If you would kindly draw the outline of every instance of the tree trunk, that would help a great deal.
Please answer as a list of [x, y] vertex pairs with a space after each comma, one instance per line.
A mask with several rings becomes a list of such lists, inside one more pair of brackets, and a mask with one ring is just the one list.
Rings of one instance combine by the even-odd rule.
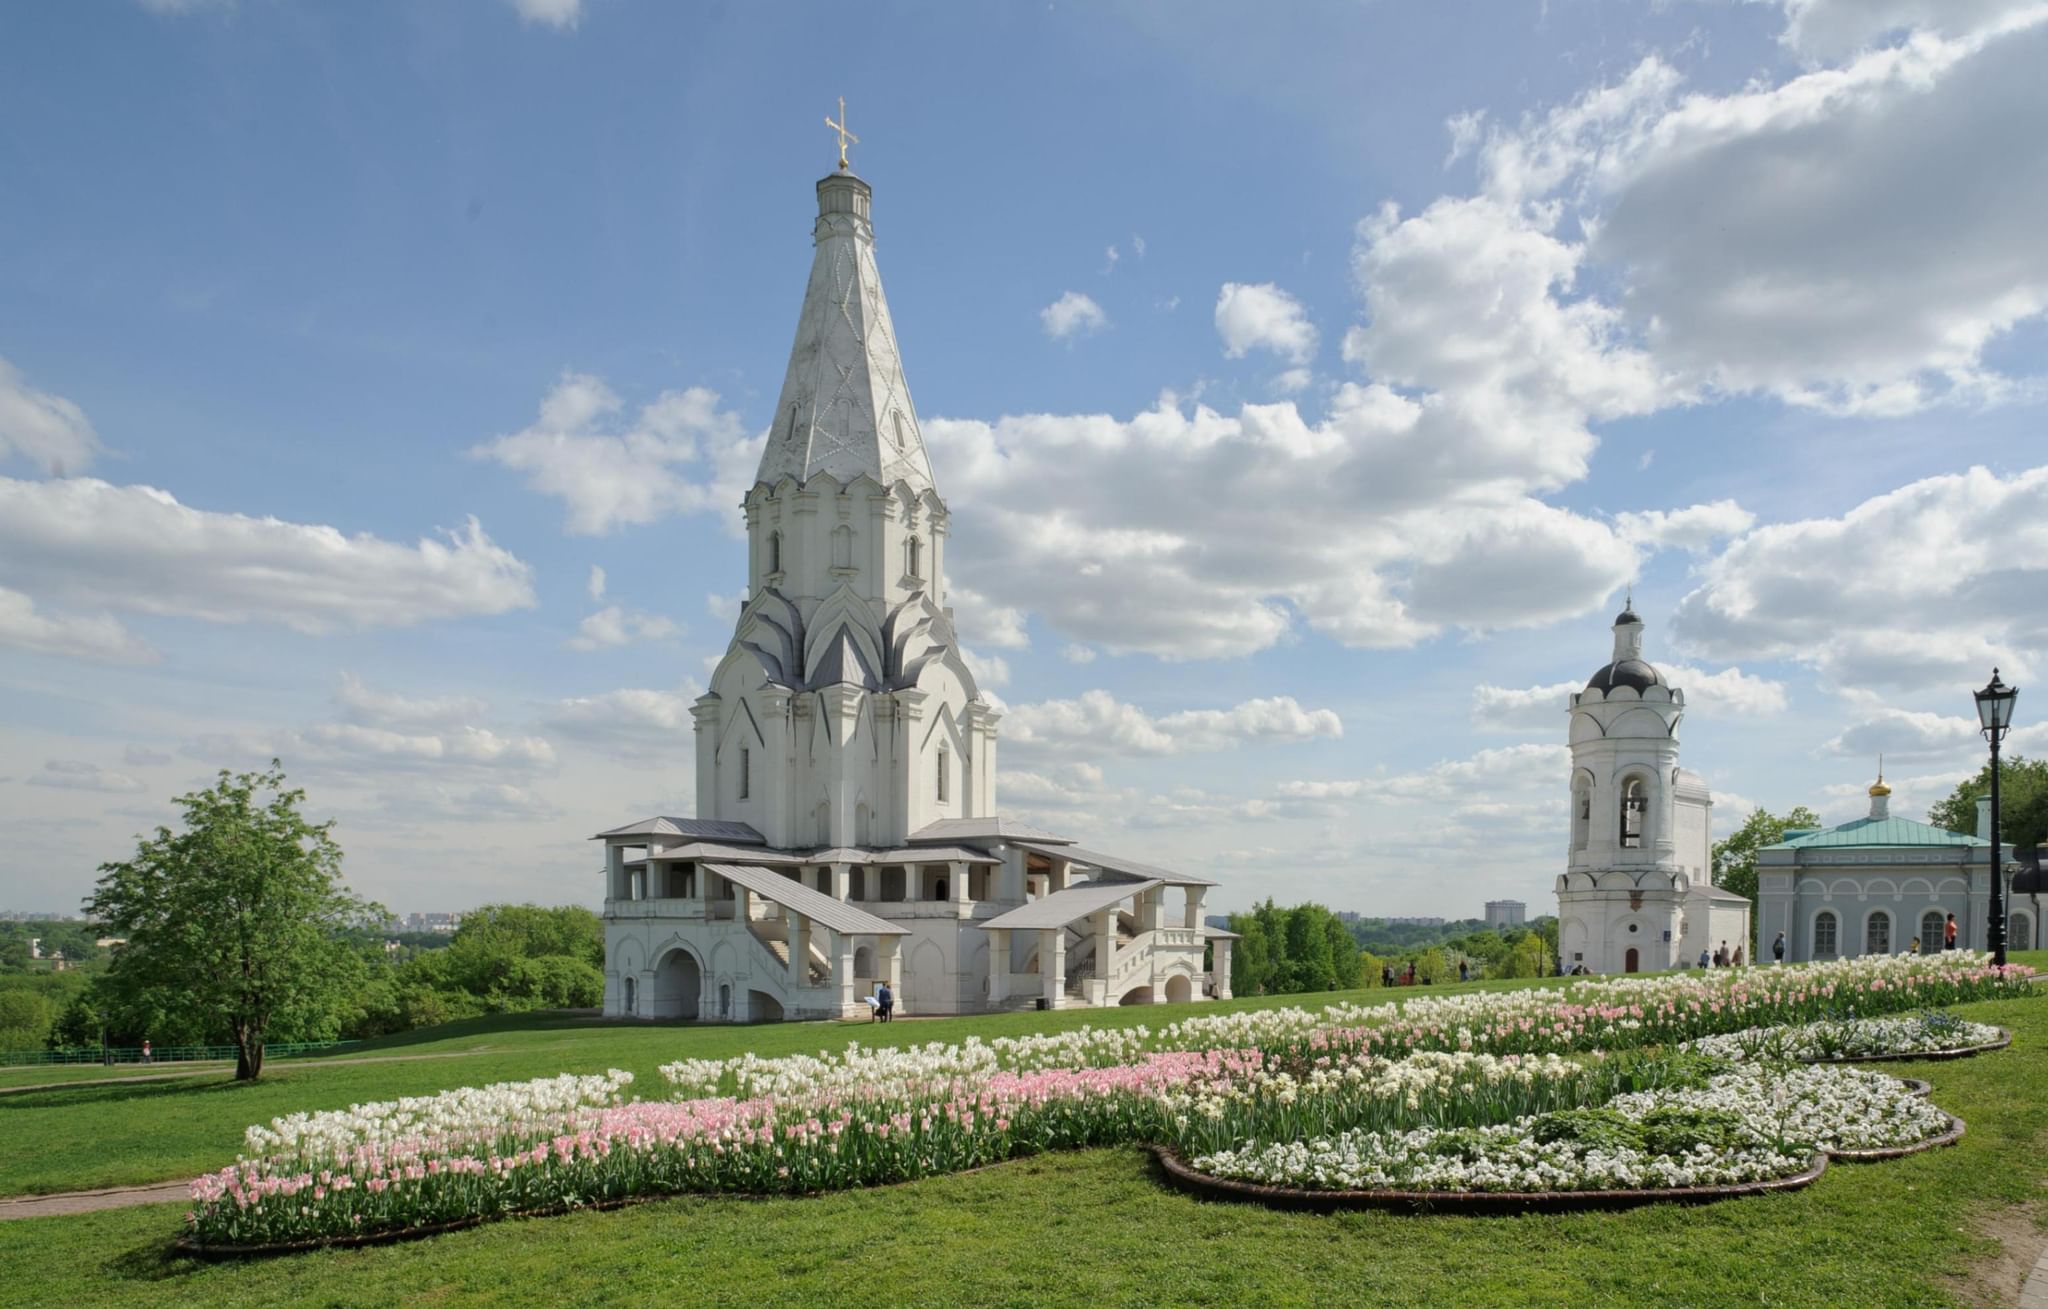
[[261, 1040], [237, 1035], [237, 1059], [236, 1080], [255, 1080], [260, 1077], [264, 1054], [264, 1045]]

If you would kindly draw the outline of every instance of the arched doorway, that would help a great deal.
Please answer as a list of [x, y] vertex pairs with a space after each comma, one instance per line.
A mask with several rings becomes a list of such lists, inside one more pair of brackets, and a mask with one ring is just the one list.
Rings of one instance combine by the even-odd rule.
[[2034, 948], [2033, 941], [2034, 935], [2032, 917], [2025, 913], [2010, 914], [2008, 930], [2008, 949], [2018, 951], [2026, 951]]
[[664, 957], [656, 967], [649, 995], [649, 1016], [659, 1018], [677, 1018], [694, 1019], [700, 1015], [703, 971], [695, 958], [688, 950], [677, 948]]
[[1192, 983], [1188, 975], [1176, 974], [1168, 979], [1165, 990], [1166, 1001], [1170, 1003], [1186, 1003], [1192, 999]]
[[784, 1014], [781, 1004], [775, 997], [759, 990], [750, 990], [749, 994], [750, 1016], [753, 1021], [766, 1022], [778, 1022], [783, 1020]]
[[1151, 986], [1147, 985], [1134, 988], [1123, 996], [1118, 1002], [1121, 1006], [1148, 1004], [1153, 1003], [1153, 990]]
[[1632, 974], [1640, 971], [1640, 958], [1638, 948], [1631, 947], [1626, 950], [1624, 957], [1624, 972]]

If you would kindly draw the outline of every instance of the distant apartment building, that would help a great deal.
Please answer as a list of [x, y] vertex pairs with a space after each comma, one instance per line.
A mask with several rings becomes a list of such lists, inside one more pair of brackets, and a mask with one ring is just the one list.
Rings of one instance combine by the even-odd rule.
[[1485, 923], [1487, 928], [1497, 930], [1523, 925], [1526, 917], [1526, 903], [1518, 900], [1497, 900], [1485, 902]]
[[444, 934], [451, 934], [459, 928], [463, 916], [459, 913], [433, 912], [407, 914], [401, 925], [403, 930], [410, 932], [426, 932]]

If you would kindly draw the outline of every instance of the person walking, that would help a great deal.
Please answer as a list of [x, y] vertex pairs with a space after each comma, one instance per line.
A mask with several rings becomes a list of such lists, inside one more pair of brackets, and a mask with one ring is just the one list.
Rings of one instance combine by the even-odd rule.
[[1733, 966], [1738, 967], [1743, 966], [1745, 958], [1745, 947], [1739, 944], [1736, 948], [1732, 961]]
[[1944, 936], [1943, 950], [1952, 950], [1956, 949], [1958, 928], [1955, 916], [1952, 912], [1947, 915], [1943, 930]]
[[1710, 967], [1711, 960], [1709, 951], [1706, 947], [1702, 947], [1699, 957], [1698, 966], [1700, 969], [1704, 970]]
[[1461, 982], [1465, 982], [1469, 980], [1469, 967], [1468, 963], [1465, 959], [1461, 958], [1459, 964], [1459, 977]]
[[1916, 935], [1911, 941], [1909, 953], [1918, 956], [1922, 951], [1922, 941], [1920, 937]]
[[151, 1064], [153, 1059], [151, 1042], [146, 1038], [141, 1045], [141, 1062], [144, 1064]]
[[1781, 966], [1784, 961], [1786, 950], [1785, 934], [1781, 931], [1777, 935], [1773, 944], [1774, 966]]
[[894, 995], [886, 980], [879, 985], [876, 995], [878, 1002], [878, 1015], [881, 1022], [888, 1022], [892, 1020], [894, 1001]]
[[1391, 989], [1395, 984], [1395, 973], [1391, 963], [1383, 964], [1382, 975], [1382, 986]]

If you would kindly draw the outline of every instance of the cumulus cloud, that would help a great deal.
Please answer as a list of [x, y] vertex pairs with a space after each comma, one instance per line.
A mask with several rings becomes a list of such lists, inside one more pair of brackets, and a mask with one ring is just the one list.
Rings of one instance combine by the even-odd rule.
[[162, 653], [138, 638], [111, 615], [74, 616], [39, 612], [31, 596], [0, 586], [0, 645], [39, 653], [116, 664], [144, 664], [162, 660]]
[[335, 698], [344, 719], [361, 725], [413, 729], [433, 729], [457, 726], [481, 718], [487, 710], [486, 702], [471, 696], [410, 697], [368, 686], [355, 673], [343, 671]]
[[1719, 541], [1739, 535], [1754, 525], [1755, 517], [1734, 501], [1724, 500], [1668, 511], [1624, 512], [1616, 516], [1616, 528], [1625, 540], [1650, 547], [1683, 549], [1695, 553], [1705, 553]]
[[568, 641], [569, 648], [585, 651], [621, 646], [634, 641], [673, 638], [683, 630], [669, 618], [611, 605], [589, 615], [580, 623], [577, 635]]
[[1674, 631], [1689, 648], [1717, 659], [1789, 658], [1811, 665], [1844, 687], [1886, 686], [1912, 690], [1981, 684], [1997, 662], [2013, 681], [2031, 674], [2030, 652], [2048, 638], [2048, 466], [2003, 477], [1981, 468], [1922, 480], [1865, 501], [1842, 515], [1761, 526], [1739, 538], [1700, 569], [1701, 583], [1679, 605]]
[[82, 472], [102, 450], [98, 437], [80, 407], [66, 398], [32, 388], [12, 364], [0, 357], [0, 461], [17, 456], [55, 477]]
[[106, 793], [134, 793], [146, 790], [145, 784], [133, 777], [106, 769], [90, 762], [59, 759], [45, 761], [42, 770], [25, 779], [29, 785]]
[[1982, 749], [1977, 720], [1928, 712], [1885, 708], [1857, 722], [1823, 745], [1825, 754], [1873, 759], [1880, 755], [1899, 760], [1925, 760], [1974, 753]]
[[978, 685], [984, 691], [1008, 685], [1011, 679], [1011, 668], [1002, 656], [982, 653], [961, 645], [959, 652], [973, 674]]
[[401, 824], [426, 824], [438, 822], [489, 822], [493, 823], [546, 821], [561, 817], [562, 809], [533, 789], [506, 783], [486, 783], [471, 787], [425, 785], [375, 793], [370, 809], [377, 818]]
[[194, 509], [161, 490], [81, 478], [36, 483], [0, 478], [0, 573], [48, 597], [145, 613], [232, 623], [273, 621], [309, 635], [351, 629], [406, 626], [435, 619], [495, 614], [535, 604], [529, 566], [492, 541], [473, 517], [462, 529], [409, 546], [365, 534], [348, 536], [331, 527]]
[[1483, 730], [1520, 733], [1549, 732], [1560, 736], [1564, 733], [1570, 696], [1583, 689], [1584, 683], [1578, 680], [1566, 681], [1524, 688], [1512, 688], [1483, 683], [1474, 688], [1471, 710], [1472, 725]]
[[1047, 335], [1056, 341], [1096, 332], [1108, 325], [1108, 317], [1093, 298], [1083, 293], [1069, 291], [1040, 311], [1041, 323]]
[[607, 583], [606, 571], [600, 566], [592, 564], [585, 587], [589, 598], [594, 601], [603, 599], [606, 591]]
[[574, 30], [582, 16], [582, 0], [506, 0], [518, 14], [523, 24], [552, 27], [557, 30]]
[[1078, 698], [1019, 705], [1011, 708], [1004, 726], [1006, 738], [1028, 752], [1033, 748], [1082, 747], [1113, 755], [1171, 755], [1228, 749], [1247, 744], [1289, 743], [1342, 736], [1342, 724], [1336, 712], [1326, 709], [1306, 710], [1290, 695], [1248, 700], [1227, 709], [1185, 710], [1157, 717], [1100, 689], [1085, 692]]
[[640, 758], [667, 757], [675, 760], [693, 757], [694, 722], [690, 707], [702, 690], [690, 683], [677, 691], [626, 688], [591, 696], [567, 698], [556, 702], [543, 717], [544, 726], [556, 734], [596, 748]]
[[1837, 60], [1916, 32], [1929, 32], [1953, 37], [1970, 35], [2026, 15], [2039, 0], [1783, 0], [1787, 22], [1780, 39], [1795, 51], [1814, 59]]
[[674, 513], [725, 512], [730, 530], [742, 529], [737, 507], [758, 466], [766, 434], [747, 437], [735, 414], [720, 408], [718, 393], [702, 387], [664, 392], [627, 421], [622, 421], [623, 402], [603, 381], [589, 374], [566, 373], [542, 402], [536, 422], [521, 431], [478, 444], [469, 453], [523, 474], [530, 488], [565, 502], [568, 532], [599, 535], [625, 525], [645, 524]]
[[[1789, 701], [1784, 683], [1740, 670], [1739, 666], [1711, 672], [1684, 664], [1658, 661], [1656, 665], [1670, 683], [1684, 693], [1689, 711], [1717, 717], [1725, 715], [1755, 717], [1784, 713]], [[1571, 695], [1583, 689], [1583, 681], [1571, 680], [1523, 688], [1482, 684], [1474, 688], [1471, 706], [1472, 725], [1482, 730], [1512, 732], [1548, 732], [1563, 737]]]
[[1215, 326], [1227, 358], [1242, 358], [1253, 349], [1264, 350], [1297, 365], [1305, 365], [1314, 358], [1319, 336], [1299, 300], [1273, 283], [1247, 284], [1229, 282], [1222, 284], [1214, 312]]

